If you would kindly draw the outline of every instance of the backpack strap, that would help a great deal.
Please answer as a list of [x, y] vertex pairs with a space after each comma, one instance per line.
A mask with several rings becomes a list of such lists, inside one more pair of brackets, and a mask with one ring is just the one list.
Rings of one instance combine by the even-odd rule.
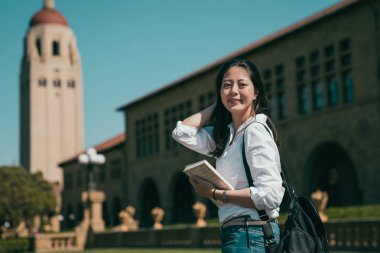
[[[273, 230], [270, 223], [268, 222], [269, 221], [269, 217], [266, 212], [265, 210], [260, 210], [256, 209], [259, 215], [261, 221], [267, 221], [263, 226], [262, 225], [263, 230], [265, 245], [266, 246], [267, 246], [274, 243], [274, 238], [275, 238]], [[246, 126], [243, 133], [243, 145], [242, 152], [243, 162], [247, 179], [249, 186], [250, 187], [254, 186], [253, 181], [249, 167], [246, 157], [245, 150], [245, 142], [244, 138], [245, 134], [245, 129], [251, 124], [255, 122], [255, 121]], [[267, 129], [269, 133], [270, 133], [268, 129]]]
[[[243, 161], [247, 178], [249, 186], [254, 186], [253, 183], [253, 182], [249, 168], [249, 166], [246, 159], [245, 148], [245, 140], [244, 136], [245, 130], [248, 126], [254, 123], [258, 123], [264, 126], [264, 127], [271, 137], [273, 138], [272, 134], [268, 127], [269, 126], [267, 126], [261, 122], [257, 121], [253, 121], [245, 127], [243, 135], [243, 144], [242, 153]], [[297, 197], [294, 190], [288, 183], [286, 179], [285, 173], [282, 168], [282, 165], [281, 167], [280, 173], [282, 180], [282, 185], [286, 190], [289, 194], [290, 197], [292, 201], [296, 199]], [[261, 218], [260, 212], [259, 214], [260, 218]]]

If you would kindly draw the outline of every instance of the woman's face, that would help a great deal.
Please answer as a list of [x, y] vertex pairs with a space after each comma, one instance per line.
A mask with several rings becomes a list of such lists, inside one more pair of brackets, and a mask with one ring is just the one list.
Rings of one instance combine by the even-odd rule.
[[248, 72], [244, 68], [240, 67], [231, 67], [225, 74], [222, 81], [220, 92], [221, 99], [223, 104], [227, 110], [233, 114], [250, 114], [252, 109], [252, 103], [256, 98], [256, 96], [253, 83]]

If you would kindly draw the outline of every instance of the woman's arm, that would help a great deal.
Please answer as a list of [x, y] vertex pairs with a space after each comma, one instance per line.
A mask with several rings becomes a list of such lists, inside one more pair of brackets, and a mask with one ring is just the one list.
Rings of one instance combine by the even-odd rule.
[[212, 133], [209, 132], [211, 127], [207, 129], [203, 128], [203, 127], [210, 119], [213, 113], [215, 105], [212, 105], [197, 113], [192, 115], [181, 122], [181, 121], [178, 122], [175, 129], [173, 130], [172, 135], [173, 139], [188, 148], [192, 150], [205, 155], [210, 156], [211, 152], [215, 150], [215, 145], [214, 141], [212, 137]]
[[[198, 194], [206, 198], [210, 198], [211, 199], [215, 197], [216, 200], [222, 201], [224, 189], [217, 189], [209, 182], [198, 177], [190, 177], [190, 181], [193, 186]], [[254, 203], [251, 198], [250, 188], [244, 188], [246, 189], [234, 190], [226, 190], [226, 199], [228, 203], [232, 203], [239, 206], [249, 208], [256, 208]]]
[[199, 112], [192, 115], [185, 119], [182, 123], [189, 126], [192, 126], [199, 129], [201, 128], [210, 120], [213, 113], [214, 112], [215, 104], [212, 104], [212, 105]]

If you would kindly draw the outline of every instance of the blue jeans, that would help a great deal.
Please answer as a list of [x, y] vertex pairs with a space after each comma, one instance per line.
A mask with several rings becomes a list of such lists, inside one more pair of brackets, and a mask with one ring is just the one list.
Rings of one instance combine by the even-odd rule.
[[[222, 248], [222, 253], [243, 253], [247, 252], [252, 253], [265, 253], [264, 238], [262, 226], [230, 226], [223, 229], [221, 234]], [[273, 232], [275, 236], [275, 241], [277, 245], [279, 242], [280, 232], [279, 225], [274, 222], [270, 222]]]

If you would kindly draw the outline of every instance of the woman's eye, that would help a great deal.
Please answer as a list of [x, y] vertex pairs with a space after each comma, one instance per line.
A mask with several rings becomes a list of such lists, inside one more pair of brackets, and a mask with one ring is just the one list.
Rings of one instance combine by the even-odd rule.
[[232, 86], [232, 84], [230, 83], [224, 83], [224, 87], [226, 87], [227, 88]]
[[239, 86], [242, 87], [244, 87], [248, 85], [245, 83], [239, 83]]

